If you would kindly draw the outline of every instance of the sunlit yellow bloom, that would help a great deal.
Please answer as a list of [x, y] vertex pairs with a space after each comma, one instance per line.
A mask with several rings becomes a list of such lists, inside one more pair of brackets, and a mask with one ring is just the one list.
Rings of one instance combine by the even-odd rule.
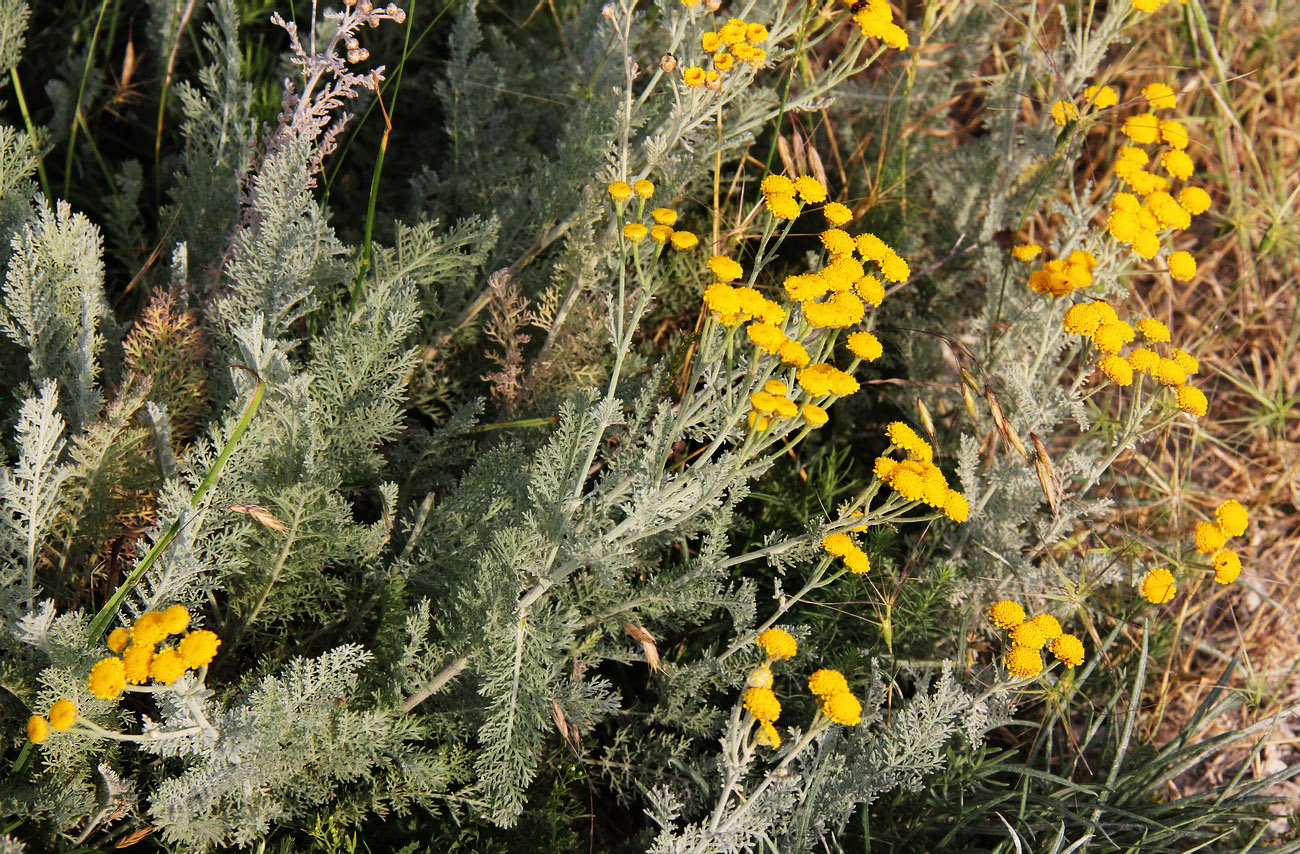
[[1042, 251], [1042, 247], [1037, 244], [1020, 244], [1013, 247], [1011, 251], [1013, 256], [1018, 260], [1026, 262], [1030, 261], [1037, 257]]
[[794, 637], [784, 629], [776, 628], [770, 628], [759, 634], [754, 641], [772, 660], [782, 660], [792, 658], [797, 652], [798, 646]]
[[1164, 568], [1156, 568], [1147, 572], [1141, 583], [1142, 595], [1153, 604], [1162, 604], [1173, 599], [1177, 592], [1177, 588], [1172, 573]]
[[998, 627], [1004, 629], [1011, 629], [1023, 623], [1026, 618], [1026, 612], [1020, 604], [1010, 600], [1001, 600], [991, 606], [989, 612], [989, 618]]
[[1212, 565], [1214, 569], [1216, 582], [1224, 585], [1232, 583], [1239, 577], [1242, 567], [1241, 561], [1238, 555], [1233, 551], [1222, 549], [1212, 555]]
[[1209, 522], [1201, 522], [1196, 525], [1194, 532], [1194, 544], [1197, 551], [1203, 554], [1211, 554], [1224, 546], [1226, 539], [1224, 532], [1217, 523]]
[[1208, 410], [1208, 401], [1205, 394], [1197, 387], [1190, 385], [1181, 385], [1176, 390], [1177, 404], [1180, 409], [1197, 417], [1203, 417]]
[[1169, 257], [1169, 268], [1171, 277], [1179, 281], [1188, 281], [1196, 274], [1197, 266], [1195, 259], [1190, 253], [1181, 250], [1172, 253]]
[[853, 216], [850, 208], [843, 204], [838, 202], [828, 202], [823, 209], [823, 213], [828, 223], [832, 226], [841, 226], [846, 224], [852, 220]]
[[1216, 521], [1223, 533], [1227, 537], [1237, 537], [1243, 535], [1249, 525], [1249, 515], [1245, 506], [1235, 499], [1230, 499], [1221, 503], [1215, 510]]
[[750, 688], [744, 693], [743, 706], [755, 719], [771, 723], [778, 719], [781, 711], [781, 704], [770, 688]]
[[1009, 673], [1020, 678], [1029, 678], [1037, 675], [1042, 672], [1044, 665], [1040, 650], [1038, 649], [1014, 645], [1005, 653], [1004, 662]]
[[1172, 88], [1165, 83], [1150, 83], [1142, 89], [1142, 94], [1152, 109], [1173, 109], [1176, 105], [1176, 99]]
[[1063, 633], [1052, 641], [1049, 648], [1053, 655], [1068, 667], [1074, 667], [1083, 663], [1085, 655], [1083, 643], [1079, 638], [1071, 634]]

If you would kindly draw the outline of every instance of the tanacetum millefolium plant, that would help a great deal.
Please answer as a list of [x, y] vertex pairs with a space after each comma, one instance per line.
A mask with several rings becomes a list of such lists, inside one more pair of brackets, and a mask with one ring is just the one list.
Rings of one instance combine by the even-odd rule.
[[[1134, 280], [1205, 275], [1189, 235], [1215, 205], [1213, 182], [1197, 173], [1195, 117], [1180, 117], [1177, 81], [1112, 74], [1109, 52], [1143, 28], [1174, 25], [1157, 2], [1002, 8], [965, 4], [659, 2], [552, 5], [544, 33], [522, 7], [431, 9], [350, 0], [307, 17], [247, 21], [248, 4], [129, 4], [147, 59], [100, 20], [61, 62], [23, 47], [52, 34], [23, 2], [0, 2], [0, 59], [8, 86], [0, 170], [7, 464], [0, 478], [0, 630], [7, 768], [0, 792], [4, 851], [151, 846], [158, 850], [597, 850], [684, 852], [855, 850], [1180, 850], [1206, 840], [1234, 846], [1262, 828], [1269, 777], [1238, 776], [1217, 791], [1169, 795], [1177, 774], [1225, 747], [1198, 731], [1241, 700], [1216, 696], [1175, 743], [1148, 743], [1141, 708], [1171, 605], [1202, 575], [1229, 586], [1250, 567], [1227, 542], [1248, 532], [1251, 510], [1228, 494], [1138, 535], [1112, 522], [1125, 507], [1114, 466], [1141, 441], [1187, 442], [1215, 407], [1193, 345], [1175, 326], [1130, 307]], [[982, 132], [957, 142], [927, 131], [951, 100], [976, 89], [987, 104]], [[1107, 174], [1080, 180], [1074, 164], [1097, 145], [1109, 152]], [[147, 130], [153, 158], [110, 141], [118, 127]], [[278, 115], [263, 115], [268, 66], [284, 69]], [[100, 64], [131, 50], [112, 86]], [[131, 87], [146, 62], [152, 104]]]

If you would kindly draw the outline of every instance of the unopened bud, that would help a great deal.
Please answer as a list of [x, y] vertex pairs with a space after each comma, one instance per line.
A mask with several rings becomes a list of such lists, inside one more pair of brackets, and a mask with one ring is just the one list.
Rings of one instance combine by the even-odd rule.
[[666, 73], [671, 73], [677, 68], [678, 64], [676, 57], [671, 54], [665, 54], [661, 59], [659, 63], [660, 69]]
[[347, 51], [347, 61], [354, 64], [365, 61], [369, 56], [368, 50], [364, 48], [359, 48]]
[[608, 19], [613, 19], [615, 15], [615, 6], [611, 3], [605, 3], [601, 9], [601, 17]]
[[710, 12], [715, 12], [720, 8], [722, 4], [721, 0], [705, 0], [705, 8]]
[[713, 91], [719, 91], [721, 87], [721, 76], [716, 72], [710, 71], [706, 73], [705, 80], [705, 87]]

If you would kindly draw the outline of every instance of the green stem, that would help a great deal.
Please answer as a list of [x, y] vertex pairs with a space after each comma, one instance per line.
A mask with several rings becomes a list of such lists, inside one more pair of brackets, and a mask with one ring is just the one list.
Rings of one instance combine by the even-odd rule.
[[37, 155], [37, 169], [42, 192], [48, 201], [52, 201], [50, 186], [44, 163], [44, 156], [36, 152], [37, 141], [36, 128], [30, 114], [19, 77], [16, 66], [10, 69], [10, 75], [23, 119], [26, 127], [30, 144]]

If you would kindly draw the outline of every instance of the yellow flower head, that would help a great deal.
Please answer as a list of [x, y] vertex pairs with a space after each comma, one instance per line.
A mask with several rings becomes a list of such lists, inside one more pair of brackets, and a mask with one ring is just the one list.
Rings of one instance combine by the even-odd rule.
[[755, 719], [771, 723], [776, 721], [780, 716], [781, 706], [779, 701], [772, 690], [768, 688], [748, 688], [745, 693], [743, 699], [743, 706]]
[[829, 228], [820, 234], [820, 241], [830, 254], [843, 254], [852, 253], [856, 247], [854, 240], [848, 233], [838, 228]]
[[788, 339], [784, 332], [779, 326], [769, 323], [751, 323], [746, 330], [746, 334], [753, 344], [765, 353], [772, 354], [777, 354]]
[[1051, 614], [1043, 613], [1032, 618], [1028, 622], [1036, 626], [1039, 630], [1049, 641], [1060, 637], [1063, 631], [1060, 622]]
[[779, 733], [771, 722], [764, 720], [760, 720], [758, 729], [755, 734], [755, 744], [773, 749], [779, 748], [782, 742], [781, 738]]
[[1041, 245], [1029, 243], [1031, 244], [1021, 244], [1014, 246], [1011, 252], [1014, 257], [1019, 260], [1025, 262], [1031, 261], [1039, 255], [1042, 251]]
[[862, 711], [862, 706], [859, 700], [851, 693], [846, 691], [836, 693], [823, 700], [821, 707], [822, 712], [834, 722], [846, 726], [855, 726], [861, 721]]
[[1161, 140], [1176, 150], [1186, 149], [1190, 141], [1190, 137], [1186, 127], [1176, 120], [1160, 120], [1159, 125], [1159, 133]]
[[185, 631], [186, 627], [190, 624], [190, 610], [181, 604], [175, 604], [162, 613], [162, 629], [169, 634], [178, 634]]
[[756, 44], [765, 41], [769, 36], [769, 32], [766, 26], [761, 23], [753, 22], [747, 25], [746, 32], [746, 36], [749, 41]]
[[1216, 582], [1224, 585], [1229, 584], [1236, 580], [1240, 574], [1242, 566], [1239, 556], [1231, 550], [1221, 549], [1212, 555], [1212, 565], [1214, 569]]
[[742, 19], [736, 18], [730, 18], [723, 26], [719, 32], [722, 41], [728, 44], [734, 44], [745, 41], [747, 35], [747, 28], [746, 24]]
[[870, 572], [871, 568], [869, 556], [859, 548], [855, 546], [852, 550], [843, 556], [843, 560], [846, 567], [852, 574], [864, 574]]
[[1192, 215], [1202, 214], [1210, 208], [1212, 200], [1208, 192], [1200, 187], [1192, 186], [1183, 188], [1178, 195], [1178, 203]]
[[829, 416], [825, 409], [819, 406], [812, 404], [805, 404], [800, 411], [805, 422], [810, 426], [814, 428], [818, 428], [826, 424]]
[[1120, 386], [1128, 386], [1132, 384], [1134, 376], [1133, 368], [1127, 360], [1117, 355], [1111, 354], [1103, 356], [1097, 364], [1101, 370], [1111, 381]]
[[1171, 87], [1163, 83], [1152, 83], [1143, 88], [1142, 94], [1152, 109], [1173, 109], [1176, 105], [1176, 98]]
[[1185, 351], [1178, 348], [1171, 349], [1170, 357], [1190, 376], [1195, 375], [1199, 373], [1199, 363], [1197, 359]]
[[644, 200], [648, 200], [653, 196], [655, 189], [654, 185], [650, 180], [642, 179], [635, 182], [632, 187], [633, 191], [638, 198]]
[[1179, 281], [1190, 281], [1194, 276], [1197, 270], [1197, 264], [1194, 257], [1190, 253], [1181, 250], [1172, 253], [1169, 257], [1169, 269], [1171, 277]]
[[150, 669], [154, 653], [154, 648], [152, 644], [142, 644], [134, 641], [124, 652], [122, 657], [127, 683], [139, 685], [148, 682], [150, 675]]
[[1187, 379], [1186, 373], [1176, 361], [1170, 358], [1161, 357], [1152, 375], [1160, 384], [1170, 387], [1176, 387], [1185, 384]]
[[155, 655], [150, 666], [150, 675], [154, 681], [164, 684], [170, 684], [176, 681], [187, 669], [184, 660], [176, 650], [166, 647]]
[[839, 202], [828, 202], [823, 209], [823, 213], [828, 223], [832, 226], [841, 226], [850, 222], [853, 218], [851, 209]]
[[871, 332], [861, 331], [850, 334], [846, 341], [846, 345], [853, 354], [865, 361], [870, 362], [879, 358], [883, 353], [883, 348], [881, 343]]
[[640, 243], [648, 235], [648, 229], [644, 224], [638, 223], [630, 223], [624, 226], [623, 233], [625, 238], [634, 243]]
[[793, 196], [797, 190], [794, 181], [785, 176], [774, 174], [769, 174], [761, 180], [760, 189], [764, 196], [780, 195], [785, 196]]
[[609, 184], [607, 189], [610, 196], [615, 202], [622, 202], [630, 198], [633, 193], [632, 186], [623, 181], [616, 181]]
[[705, 71], [702, 67], [696, 66], [688, 66], [683, 68], [682, 72], [683, 84], [689, 88], [699, 88], [705, 81]]
[[865, 275], [857, 280], [854, 284], [854, 289], [865, 302], [877, 308], [883, 301], [886, 295], [885, 287], [875, 276]]
[[726, 256], [716, 255], [711, 257], [707, 263], [708, 268], [712, 271], [717, 279], [722, 282], [731, 282], [742, 277], [744, 273], [743, 268], [737, 261]]
[[1171, 572], [1164, 568], [1156, 568], [1147, 572], [1141, 583], [1141, 593], [1152, 604], [1162, 604], [1173, 599], [1177, 591], [1177, 586]]
[[1064, 126], [1069, 122], [1077, 120], [1079, 116], [1077, 107], [1071, 101], [1058, 100], [1051, 104], [1050, 109], [1050, 113], [1055, 123], [1060, 126]]
[[1128, 362], [1135, 372], [1146, 374], [1152, 374], [1158, 366], [1160, 357], [1157, 353], [1147, 348], [1136, 348], [1128, 355]]
[[1068, 667], [1074, 667], [1082, 664], [1084, 657], [1084, 649], [1082, 641], [1074, 635], [1062, 633], [1052, 641], [1049, 648], [1053, 655]]
[[1107, 109], [1114, 106], [1118, 103], [1118, 94], [1114, 88], [1108, 85], [1086, 87], [1083, 93], [1085, 100], [1099, 109]]
[[678, 218], [678, 214], [674, 209], [660, 207], [652, 210], [651, 215], [655, 222], [659, 224], [671, 226], [675, 225]]
[[1190, 385], [1181, 385], [1176, 390], [1178, 408], [1196, 417], [1203, 417], [1208, 410], [1208, 401], [1205, 394], [1198, 388]]
[[1160, 160], [1161, 165], [1171, 177], [1182, 180], [1188, 179], [1193, 175], [1195, 168], [1193, 160], [1186, 152], [1176, 149], [1172, 149], [1162, 154]]
[[704, 51], [708, 53], [714, 53], [722, 46], [723, 41], [719, 33], [714, 31], [706, 31], [701, 36], [701, 46]]
[[1249, 518], [1247, 508], [1235, 499], [1230, 499], [1221, 503], [1216, 510], [1216, 520], [1225, 537], [1237, 537], [1243, 535], [1248, 526]]
[[134, 644], [151, 647], [166, 638], [168, 634], [164, 624], [163, 613], [155, 611], [145, 611], [135, 622], [131, 631], [131, 637]]
[[1161, 343], [1166, 343], [1170, 341], [1170, 332], [1167, 326], [1163, 323], [1153, 318], [1145, 318], [1138, 321], [1135, 325], [1138, 332], [1145, 338], [1150, 341]]
[[1226, 541], [1225, 533], [1216, 522], [1201, 522], [1196, 525], [1194, 532], [1194, 542], [1196, 550], [1202, 554], [1210, 554], [1223, 547]]
[[839, 670], [827, 669], [819, 669], [809, 677], [808, 686], [811, 693], [823, 699], [842, 693], [849, 693], [849, 687], [845, 678]]
[[720, 52], [715, 54], [712, 61], [714, 69], [721, 73], [726, 73], [733, 69], [735, 64], [735, 57], [732, 53]]
[[878, 261], [881, 273], [885, 279], [895, 283], [906, 282], [911, 276], [910, 267], [904, 259], [895, 253], [891, 254]]
[[197, 630], [189, 633], [178, 643], [177, 650], [184, 661], [188, 669], [197, 669], [210, 663], [214, 658], [221, 642], [216, 634], [208, 630]]
[[34, 744], [38, 744], [42, 743], [48, 739], [50, 732], [50, 726], [43, 716], [36, 715], [32, 715], [28, 721], [26, 729], [28, 739]]
[[1012, 628], [1010, 634], [1012, 640], [1015, 645], [1041, 651], [1049, 639], [1040, 628], [1032, 621], [1025, 621]]
[[933, 459], [933, 448], [912, 428], [903, 422], [896, 421], [888, 424], [886, 428], [886, 434], [893, 445], [906, 452], [910, 458], [929, 462]]
[[94, 695], [102, 699], [114, 699], [122, 693], [126, 683], [123, 660], [115, 656], [102, 659], [93, 666], [88, 676], [88, 689]]
[[1086, 302], [1073, 304], [1065, 311], [1062, 322], [1066, 331], [1072, 334], [1091, 336], [1102, 322], [1103, 318], [1097, 311], [1095, 302]]
[[770, 628], [759, 634], [755, 642], [767, 655], [771, 660], [782, 660], [791, 658], [797, 653], [798, 645], [794, 637], [784, 629], [776, 628]]
[[1136, 337], [1133, 328], [1123, 320], [1114, 322], [1105, 322], [1099, 325], [1090, 338], [1099, 351], [1106, 354], [1117, 354], [1124, 345], [1132, 342]]
[[71, 727], [77, 718], [77, 708], [73, 701], [65, 697], [58, 700], [51, 706], [49, 713], [49, 721], [51, 728], [57, 731], [65, 731]]
[[666, 225], [656, 224], [650, 228], [649, 233], [651, 238], [654, 242], [662, 245], [666, 244], [671, 240], [673, 233], [673, 229]]
[[1008, 672], [1019, 678], [1029, 678], [1037, 675], [1042, 672], [1044, 665], [1040, 649], [1014, 645], [1005, 653], [1004, 662]]
[[686, 251], [698, 245], [699, 241], [697, 236], [693, 232], [682, 230], [672, 231], [670, 239], [674, 248], [680, 251]]
[[860, 386], [852, 376], [826, 363], [815, 363], [797, 372], [796, 378], [801, 388], [812, 397], [834, 396], [843, 397], [856, 393]]
[[968, 501], [962, 493], [955, 490], [949, 489], [946, 493], [942, 509], [946, 517], [953, 521], [960, 523], [967, 521], [970, 509]]
[[819, 204], [827, 200], [827, 190], [817, 179], [806, 175], [801, 175], [794, 180], [795, 189], [802, 201], [811, 204]]
[[841, 557], [850, 552], [855, 546], [850, 536], [842, 531], [825, 536], [822, 541], [822, 548], [828, 553], [835, 556]]
[[765, 197], [766, 206], [768, 211], [774, 218], [788, 220], [796, 219], [800, 215], [801, 209], [799, 204], [792, 195], [771, 194]]
[[130, 639], [130, 634], [129, 630], [123, 627], [117, 627], [109, 635], [106, 644], [110, 651], [120, 654], [125, 648]]
[[1121, 129], [1123, 133], [1135, 142], [1141, 145], [1149, 145], [1155, 143], [1160, 138], [1160, 120], [1152, 113], [1147, 112], [1130, 116], [1124, 123]]
[[[787, 340], [780, 348], [777, 354], [783, 363], [798, 368], [806, 366], [810, 361], [810, 357], [803, 345], [799, 341]], [[821, 407], [811, 407], [816, 410]], [[825, 415], [824, 409], [821, 414]], [[808, 407], [804, 407], [806, 412]]]
[[1011, 629], [1023, 623], [1026, 618], [1026, 612], [1020, 604], [1009, 600], [1002, 600], [993, 604], [989, 611], [989, 619], [998, 627], [1004, 629]]

